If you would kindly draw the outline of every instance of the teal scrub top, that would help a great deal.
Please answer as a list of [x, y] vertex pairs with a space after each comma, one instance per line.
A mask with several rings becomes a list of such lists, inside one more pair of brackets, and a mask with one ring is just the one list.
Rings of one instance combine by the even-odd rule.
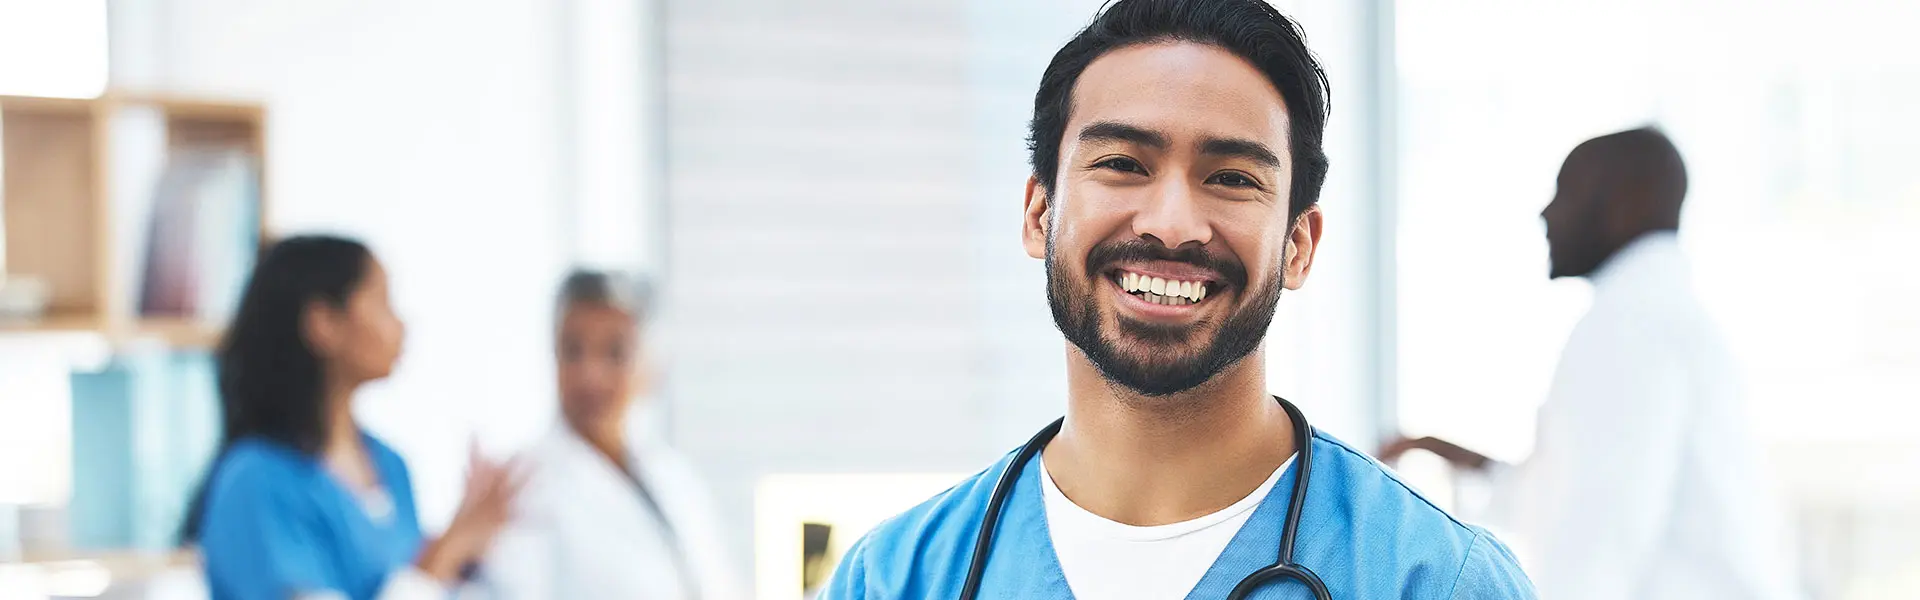
[[208, 486], [198, 541], [209, 586], [214, 600], [286, 600], [300, 594], [336, 593], [352, 600], [374, 600], [390, 574], [411, 565], [422, 543], [409, 476], [402, 458], [379, 440], [362, 434], [389, 501], [368, 503], [358, 498], [315, 459], [280, 443], [260, 438], [239, 439], [221, 455]]
[[[1534, 588], [1508, 549], [1486, 531], [1458, 521], [1411, 490], [1378, 462], [1322, 432], [1313, 434], [1312, 472], [1296, 541], [1295, 559], [1322, 578], [1335, 600], [1420, 599], [1498, 600], [1535, 598]], [[849, 550], [819, 598], [829, 600], [959, 597], [991, 490], [1016, 453], [1011, 453], [995, 465], [922, 504], [877, 526]], [[1030, 464], [1024, 468], [1005, 504], [978, 598], [1069, 598], [1073, 597], [1052, 547], [1038, 478], [1042, 470]], [[1276, 560], [1284, 516], [1292, 494], [1297, 467], [1284, 474], [1187, 598], [1196, 600], [1224, 598], [1241, 579]], [[1266, 599], [1311, 599], [1311, 591], [1291, 580], [1262, 585], [1251, 597]]]

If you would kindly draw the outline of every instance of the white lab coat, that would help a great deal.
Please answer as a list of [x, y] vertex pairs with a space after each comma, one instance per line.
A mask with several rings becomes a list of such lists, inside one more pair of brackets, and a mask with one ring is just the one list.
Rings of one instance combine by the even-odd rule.
[[1673, 234], [1651, 234], [1622, 249], [1591, 277], [1595, 290], [1592, 308], [1571, 333], [1545, 403], [1539, 410], [1536, 450], [1525, 463], [1493, 473], [1497, 527], [1513, 537], [1542, 597], [1558, 600], [1735, 599], [1788, 599], [1803, 596], [1785, 535], [1786, 515], [1760, 465], [1761, 449], [1749, 435], [1742, 397], [1728, 351], [1693, 294], [1685, 258]]
[[722, 531], [705, 488], [686, 460], [665, 444], [641, 442], [645, 436], [628, 435], [634, 457], [629, 460], [671, 524], [696, 586], [689, 590], [660, 521], [644, 503], [634, 482], [566, 425], [562, 424], [520, 456], [531, 475], [517, 499], [514, 519], [497, 538], [482, 567], [478, 587], [488, 597], [500, 600], [531, 600], [587, 598], [737, 600], [745, 597], [722, 548]]

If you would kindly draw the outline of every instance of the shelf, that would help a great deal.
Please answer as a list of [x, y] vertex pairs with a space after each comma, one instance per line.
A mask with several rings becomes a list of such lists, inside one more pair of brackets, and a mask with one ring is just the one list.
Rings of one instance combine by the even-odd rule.
[[211, 350], [218, 345], [223, 331], [219, 326], [188, 318], [148, 318], [138, 321], [133, 327], [114, 332], [112, 337], [121, 342], [142, 339], [158, 339], [175, 348], [202, 350]]
[[56, 314], [37, 319], [25, 321], [9, 320], [0, 320], [0, 335], [28, 333], [54, 333], [99, 332], [104, 329], [99, 319], [83, 315], [74, 315]]
[[119, 90], [102, 95], [101, 100], [126, 105], [147, 105], [160, 107], [170, 114], [184, 116], [226, 118], [257, 121], [264, 118], [265, 108], [261, 103], [239, 98], [224, 98]]
[[135, 584], [174, 572], [198, 570], [200, 562], [197, 555], [190, 551], [162, 551], [129, 549], [125, 550], [60, 552], [56, 553], [27, 551], [18, 562], [0, 561], [0, 567], [27, 568], [34, 569], [45, 575], [47, 580], [61, 580], [69, 582], [84, 581], [104, 589], [87, 591], [99, 592], [129, 584]]
[[223, 331], [221, 327], [190, 318], [146, 318], [138, 320], [129, 325], [111, 326], [96, 318], [80, 315], [53, 315], [37, 320], [24, 322], [12, 321], [0, 321], [0, 337], [24, 335], [87, 333], [97, 334], [117, 345], [153, 340], [161, 342], [169, 347], [187, 350], [213, 350], [218, 344]]
[[0, 106], [6, 110], [36, 113], [53, 113], [90, 114], [96, 105], [93, 100], [81, 99], [0, 95]]
[[[47, 283], [46, 317], [29, 321], [0, 321], [0, 340], [18, 346], [50, 343], [42, 340], [90, 337], [114, 347], [162, 345], [187, 350], [208, 350], [218, 345], [222, 326], [193, 318], [141, 318], [140, 278], [156, 264], [172, 265], [161, 280], [179, 284], [194, 269], [178, 266], [209, 259], [180, 249], [178, 240], [158, 247], [174, 249], [164, 261], [150, 255], [157, 242], [150, 239], [164, 218], [166, 232], [178, 236], [188, 222], [250, 230], [257, 245], [267, 240], [266, 107], [258, 102], [117, 89], [92, 99], [46, 98], [0, 95], [0, 170], [9, 176], [1, 178], [0, 273], [40, 279]], [[214, 257], [213, 278], [243, 277], [245, 268]], [[195, 302], [169, 297], [155, 305], [191, 310]], [[194, 195], [217, 194], [222, 201], [211, 205]], [[144, 211], [125, 207], [151, 204]]]
[[[0, 355], [29, 355], [61, 361], [73, 370], [86, 371], [96, 370], [107, 362], [110, 351], [110, 344], [99, 328], [97, 320], [77, 315], [57, 315], [32, 322], [0, 321]], [[1, 363], [9, 359], [0, 358]]]
[[126, 549], [122, 550], [81, 550], [61, 552], [52, 552], [29, 550], [22, 553], [20, 564], [44, 564], [83, 561], [99, 562], [105, 566], [150, 567], [189, 567], [198, 565], [197, 556], [190, 550], [158, 550]]

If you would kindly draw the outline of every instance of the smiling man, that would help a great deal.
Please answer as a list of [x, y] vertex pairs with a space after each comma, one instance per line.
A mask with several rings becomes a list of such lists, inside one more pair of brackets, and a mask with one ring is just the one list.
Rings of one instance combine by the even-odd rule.
[[1067, 340], [1068, 415], [986, 470], [876, 528], [848, 552], [823, 598], [1187, 598], [1494, 599], [1534, 597], [1532, 587], [1501, 543], [1432, 506], [1359, 451], [1311, 428], [1297, 408], [1265, 392], [1264, 340], [1282, 291], [1301, 289], [1311, 269], [1324, 221], [1316, 200], [1328, 166], [1321, 144], [1327, 113], [1327, 83], [1296, 25], [1259, 0], [1118, 0], [1056, 54], [1042, 77], [1031, 126], [1032, 175], [1026, 186], [1023, 239], [1029, 255], [1046, 260], [1048, 304]]

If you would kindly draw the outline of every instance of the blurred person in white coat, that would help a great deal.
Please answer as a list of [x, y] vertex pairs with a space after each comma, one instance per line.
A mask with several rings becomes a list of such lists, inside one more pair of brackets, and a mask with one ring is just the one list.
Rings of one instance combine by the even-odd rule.
[[530, 474], [516, 504], [514, 516], [481, 567], [481, 586], [492, 599], [608, 598], [730, 600], [744, 597], [721, 545], [722, 532], [705, 487], [684, 458], [641, 426], [635, 399], [643, 390], [642, 332], [646, 315], [646, 289], [627, 278], [607, 272], [575, 271], [564, 281], [559, 297], [556, 353], [561, 419], [552, 432], [520, 456]]
[[1544, 212], [1554, 277], [1586, 277], [1594, 287], [1592, 307], [1571, 333], [1538, 420], [1535, 450], [1522, 464], [1506, 465], [1450, 442], [1430, 437], [1396, 440], [1382, 449], [1380, 458], [1390, 462], [1411, 449], [1428, 450], [1460, 468], [1487, 472], [1495, 490], [1488, 521], [1512, 537], [1543, 598], [1562, 600], [1687, 599], [1785, 599], [1802, 597], [1785, 533], [1786, 513], [1761, 471], [1761, 447], [1749, 436], [1738, 379], [1727, 349], [1693, 292], [1687, 261], [1675, 237], [1688, 181], [1679, 152], [1657, 129], [1645, 128], [1600, 137], [1581, 144], [1568, 156], [1559, 175], [1557, 193]]

